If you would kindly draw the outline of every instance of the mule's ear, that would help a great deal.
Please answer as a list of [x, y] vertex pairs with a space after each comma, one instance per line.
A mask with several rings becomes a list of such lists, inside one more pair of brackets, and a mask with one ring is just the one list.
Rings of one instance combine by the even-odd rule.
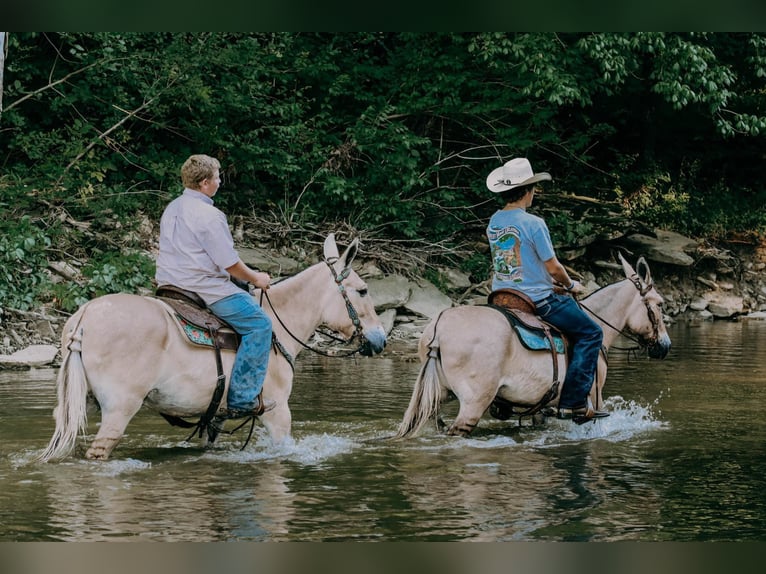
[[346, 249], [341, 257], [340, 256], [339, 265], [340, 269], [346, 269], [350, 267], [352, 263], [358, 252], [358, 245], [359, 241], [356, 237], [352, 242]]
[[636, 270], [640, 278], [645, 285], [652, 285], [652, 279], [650, 270], [648, 264], [642, 255], [638, 260], [636, 264]]
[[618, 259], [622, 266], [626, 277], [630, 278], [636, 275], [635, 271], [632, 267], [625, 259], [622, 255], [622, 253], [618, 251], [617, 255]]
[[323, 248], [324, 257], [327, 262], [331, 264], [335, 263], [339, 258], [339, 253], [337, 245], [335, 239], [334, 233], [330, 233], [325, 240]]

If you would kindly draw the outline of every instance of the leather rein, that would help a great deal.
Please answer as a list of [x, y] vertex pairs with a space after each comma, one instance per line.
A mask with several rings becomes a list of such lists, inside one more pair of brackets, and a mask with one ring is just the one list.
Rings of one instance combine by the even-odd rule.
[[615, 326], [593, 311], [582, 302], [578, 301], [580, 306], [603, 323], [612, 329], [635, 343], [638, 347], [628, 348], [613, 347], [618, 350], [632, 351], [643, 348], [647, 348], [659, 340], [659, 319], [651, 305], [647, 300], [646, 296], [654, 287], [654, 283], [650, 280], [647, 284], [643, 284], [637, 274], [634, 274], [628, 278], [637, 289], [647, 310], [647, 315], [653, 327], [653, 336], [647, 342], [643, 342], [639, 339], [625, 330]]
[[[338, 354], [326, 352], [311, 346], [307, 344], [291, 332], [280, 317], [270, 299], [267, 291], [261, 290], [261, 306], [263, 306], [263, 299], [265, 298], [269, 305], [275, 317], [291, 338], [298, 343], [305, 349], [326, 357], [332, 357], [343, 358], [352, 356], [360, 352], [364, 347], [366, 340], [362, 331], [361, 324], [358, 313], [349, 299], [347, 291], [342, 283], [349, 275], [351, 271], [350, 267], [345, 268], [340, 274], [336, 273], [331, 261], [325, 260], [341, 295], [343, 297], [348, 314], [354, 326], [354, 332], [349, 340], [345, 340], [329, 335], [332, 339], [348, 343], [359, 337], [360, 343], [358, 348]], [[292, 365], [292, 358], [280, 344], [279, 348], [282, 353]]]

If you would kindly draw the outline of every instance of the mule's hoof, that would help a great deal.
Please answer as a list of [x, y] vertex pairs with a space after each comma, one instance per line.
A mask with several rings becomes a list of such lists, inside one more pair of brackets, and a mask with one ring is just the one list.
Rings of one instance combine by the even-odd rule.
[[490, 416], [496, 419], [503, 421], [508, 420], [513, 414], [512, 408], [496, 401], [490, 404], [489, 411]]
[[532, 422], [533, 426], [541, 426], [545, 424], [545, 422], [546, 416], [542, 413], [539, 412], [532, 415]]
[[93, 460], [107, 460], [109, 454], [100, 449], [96, 450], [91, 449], [87, 451], [85, 455], [86, 459]]

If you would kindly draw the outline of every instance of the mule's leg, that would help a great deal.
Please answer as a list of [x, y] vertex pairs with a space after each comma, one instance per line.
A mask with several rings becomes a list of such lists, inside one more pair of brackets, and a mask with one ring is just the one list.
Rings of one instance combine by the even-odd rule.
[[484, 412], [489, 405], [489, 402], [485, 403], [480, 401], [461, 401], [459, 411], [457, 416], [448, 430], [447, 435], [467, 436], [473, 431]]
[[275, 408], [261, 416], [261, 420], [268, 433], [273, 444], [280, 445], [290, 438], [291, 434], [291, 412], [285, 401], [278, 401]]
[[86, 453], [86, 458], [96, 460], [106, 460], [109, 456], [122, 437], [129, 422], [138, 411], [142, 405], [142, 401], [131, 401], [123, 404], [118, 408], [104, 409], [102, 412], [102, 418], [100, 428]]

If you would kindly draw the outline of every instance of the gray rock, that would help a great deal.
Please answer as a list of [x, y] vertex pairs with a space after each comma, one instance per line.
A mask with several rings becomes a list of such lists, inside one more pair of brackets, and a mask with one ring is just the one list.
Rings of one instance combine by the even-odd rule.
[[375, 304], [377, 312], [393, 309], [403, 306], [410, 298], [412, 286], [408, 279], [399, 275], [392, 275], [378, 279], [371, 279], [367, 281], [368, 288], [371, 296]]
[[719, 295], [710, 300], [707, 310], [715, 317], [720, 318], [727, 318], [742, 313], [744, 309], [743, 303], [743, 298], [739, 296], [725, 295]]
[[422, 280], [420, 285], [413, 284], [412, 290], [410, 298], [403, 307], [408, 310], [425, 317], [432, 318], [436, 317], [441, 311], [452, 306], [452, 300], [435, 286], [428, 281]]
[[438, 270], [444, 277], [446, 281], [446, 285], [447, 289], [454, 291], [458, 290], [463, 291], [471, 287], [470, 277], [465, 273], [456, 269], [448, 268], [442, 268]]
[[655, 231], [657, 237], [640, 234], [634, 234], [626, 237], [624, 241], [634, 248], [638, 255], [644, 255], [648, 260], [688, 267], [694, 263], [694, 259], [685, 252], [697, 249], [697, 242], [680, 234], [659, 229]]
[[697, 297], [690, 302], [689, 306], [692, 310], [699, 311], [705, 310], [708, 306], [709, 303], [707, 299], [703, 297]]
[[54, 360], [58, 351], [56, 347], [52, 345], [32, 345], [9, 355], [0, 355], [0, 368], [26, 368], [50, 365]]
[[766, 320], [766, 311], [756, 311], [758, 312], [753, 312], [742, 316], [742, 319], [757, 320]]
[[297, 261], [288, 257], [274, 255], [266, 250], [255, 248], [238, 248], [237, 250], [243, 262], [253, 268], [268, 273], [273, 276], [281, 276], [292, 275], [302, 270], [302, 265]]
[[392, 308], [393, 309], [388, 309], [379, 314], [379, 318], [383, 327], [387, 336], [390, 334], [394, 326], [397, 314], [396, 310]]

